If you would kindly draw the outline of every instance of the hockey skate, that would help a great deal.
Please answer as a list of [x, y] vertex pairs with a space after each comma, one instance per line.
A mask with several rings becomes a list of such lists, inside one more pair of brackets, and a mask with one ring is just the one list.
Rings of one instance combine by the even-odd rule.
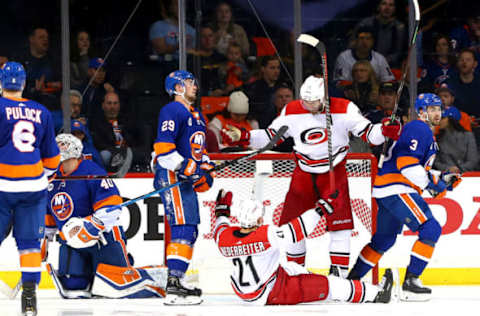
[[426, 301], [430, 300], [431, 295], [432, 291], [430, 288], [424, 287], [420, 279], [415, 275], [407, 271], [404, 282], [402, 286], [401, 301]]
[[393, 274], [391, 269], [386, 269], [381, 281], [379, 285], [381, 288], [374, 300], [374, 303], [389, 303], [391, 299], [393, 283]]
[[36, 292], [36, 284], [32, 282], [27, 282], [23, 284], [23, 290], [21, 296], [21, 303], [22, 315], [25, 316], [35, 316], [37, 315]]
[[166, 296], [164, 304], [167, 305], [200, 305], [203, 301], [201, 298], [202, 291], [186, 283], [184, 279], [181, 279], [175, 276], [169, 275], [166, 288]]

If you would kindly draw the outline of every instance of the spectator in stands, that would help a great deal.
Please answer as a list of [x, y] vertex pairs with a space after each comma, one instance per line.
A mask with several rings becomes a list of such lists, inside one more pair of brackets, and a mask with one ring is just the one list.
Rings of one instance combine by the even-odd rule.
[[[477, 61], [480, 57], [480, 4], [476, 3], [472, 3], [469, 7], [465, 9], [468, 15], [465, 24], [456, 28], [451, 31], [450, 36], [452, 39], [453, 48], [459, 53], [462, 49], [468, 48], [475, 52]], [[476, 69], [478, 72], [479, 68]]]
[[453, 74], [456, 61], [450, 38], [444, 34], [439, 34], [434, 38], [433, 43], [434, 52], [423, 67], [422, 76], [421, 80], [429, 83], [429, 86], [439, 87], [441, 83], [445, 81]]
[[214, 33], [212, 27], [207, 25], [201, 27], [200, 31], [198, 48], [190, 51], [187, 57], [187, 68], [192, 70], [196, 74], [196, 78], [200, 78], [200, 96], [218, 96], [225, 95], [222, 85], [221, 85], [218, 72], [220, 65], [226, 58], [215, 50], [215, 44]]
[[214, 31], [216, 47], [217, 51], [223, 55], [227, 55], [227, 51], [230, 44], [234, 42], [238, 44], [241, 48], [242, 56], [248, 56], [250, 49], [248, 38], [243, 27], [235, 23], [234, 22], [231, 5], [225, 2], [222, 2], [217, 5], [212, 23], [211, 24]]
[[106, 72], [104, 59], [98, 58], [93, 58], [89, 61], [88, 76], [87, 80], [79, 89], [83, 94], [83, 112], [90, 123], [93, 118], [102, 116], [103, 114], [100, 106], [106, 93], [115, 91], [112, 85], [106, 81], [107, 72]]
[[395, 0], [380, 0], [377, 7], [377, 12], [374, 16], [368, 17], [359, 22], [355, 28], [353, 34], [356, 34], [357, 29], [366, 26], [372, 28], [374, 37], [376, 39], [374, 49], [385, 57], [390, 66], [396, 68], [400, 66], [403, 56], [406, 52], [407, 38], [407, 34], [405, 25], [397, 19], [395, 15], [396, 9]]
[[[153, 50], [150, 59], [162, 63], [163, 68], [165, 74], [170, 73], [173, 68], [178, 68], [179, 52], [178, 4], [178, 0], [160, 0], [159, 2], [162, 19], [155, 22], [150, 26], [149, 37]], [[187, 49], [191, 49], [195, 48], [195, 29], [186, 23], [186, 43]]]
[[[443, 83], [435, 92], [441, 99], [445, 110], [446, 110], [455, 105], [455, 99], [454, 92], [449, 88], [447, 84]], [[459, 121], [459, 124], [467, 131], [471, 132], [472, 130], [472, 126], [471, 117], [466, 113], [462, 111], [460, 111], [461, 117]]]
[[466, 171], [474, 171], [478, 162], [478, 155], [477, 146], [473, 134], [464, 130], [462, 126], [458, 123], [461, 117], [460, 111], [456, 108], [452, 106], [444, 111], [440, 125], [440, 132], [437, 137], [437, 141], [439, 148], [434, 164], [436, 169], [456, 173], [462, 173]]
[[219, 69], [219, 74], [225, 86], [224, 93], [228, 94], [232, 91], [241, 87], [248, 78], [248, 70], [244, 60], [242, 57], [241, 48], [237, 43], [233, 43], [228, 47], [227, 54], [227, 61], [222, 64]]
[[363, 114], [370, 109], [374, 109], [377, 102], [379, 86], [375, 73], [369, 61], [367, 60], [359, 60], [352, 66], [352, 73], [353, 83], [344, 87], [344, 96], [355, 103]]
[[479, 95], [480, 87], [480, 77], [474, 73], [478, 63], [474, 51], [468, 48], [463, 50], [459, 53], [457, 64], [458, 74], [453, 75], [445, 82], [455, 95], [455, 103], [458, 108], [459, 109], [467, 113], [476, 117], [480, 117]]
[[279, 84], [280, 66], [280, 62], [275, 56], [266, 56], [261, 60], [260, 73], [261, 78], [246, 87], [246, 93], [250, 101], [250, 112], [253, 118], [257, 120], [260, 128], [267, 128], [276, 116], [276, 109], [271, 101], [274, 92], [280, 83]]
[[277, 115], [278, 116], [281, 112], [284, 107], [290, 102], [293, 101], [293, 92], [291, 88], [287, 85], [285, 84], [280, 84], [276, 89], [273, 96], [273, 102], [276, 109]]
[[[227, 144], [223, 142], [220, 135], [220, 131], [228, 125], [233, 125], [247, 130], [258, 129], [258, 122], [255, 120], [248, 117], [249, 111], [249, 100], [243, 91], [237, 91], [230, 94], [229, 101], [226, 110], [220, 114], [215, 116], [208, 125], [208, 128], [216, 134], [220, 149], [227, 147]], [[245, 145], [242, 149], [247, 149]]]
[[93, 161], [103, 168], [105, 168], [101, 157], [96, 149], [93, 144], [93, 141], [90, 136], [86, 125], [80, 121], [75, 119], [71, 121], [71, 134], [72, 134], [82, 141], [83, 149], [82, 153], [85, 159], [89, 159]]
[[[96, 148], [100, 153], [103, 163], [107, 170], [113, 172], [121, 170], [127, 172], [132, 162], [132, 152], [131, 147], [135, 144], [134, 135], [134, 129], [135, 123], [127, 118], [120, 116], [120, 100], [118, 94], [114, 92], [107, 92], [102, 103], [103, 115], [93, 118], [90, 125], [94, 144]], [[113, 159], [114, 155], [118, 158]]]
[[72, 41], [70, 71], [70, 81], [72, 86], [79, 86], [85, 83], [88, 78], [88, 74], [89, 62], [94, 56], [92, 50], [90, 39], [90, 35], [86, 30], [81, 30], [75, 33], [75, 37]]
[[[81, 114], [82, 104], [83, 99], [81, 93], [77, 90], [71, 89], [69, 95], [69, 103], [71, 114], [71, 119], [79, 120], [82, 124], [86, 125], [87, 121], [85, 117]], [[63, 106], [61, 110], [51, 111], [52, 117], [54, 122], [55, 132], [56, 134], [60, 133], [63, 127]]]
[[343, 86], [352, 82], [352, 69], [355, 62], [359, 60], [365, 59], [369, 61], [375, 71], [376, 75], [380, 82], [392, 81], [395, 79], [392, 73], [389, 65], [384, 56], [374, 50], [373, 49], [375, 39], [374, 38], [374, 31], [369, 27], [359, 27], [356, 34], [354, 47], [343, 51], [337, 58], [335, 63], [334, 80], [338, 85]]
[[60, 74], [60, 61], [53, 57], [57, 54], [52, 54], [49, 50], [49, 34], [46, 28], [40, 27], [34, 27], [30, 33], [28, 39], [29, 46], [27, 51], [22, 54], [17, 59], [25, 68], [27, 74], [26, 87], [25, 85], [24, 95], [26, 98], [33, 99], [47, 106], [49, 110], [60, 109], [59, 97], [59, 93], [61, 89]]

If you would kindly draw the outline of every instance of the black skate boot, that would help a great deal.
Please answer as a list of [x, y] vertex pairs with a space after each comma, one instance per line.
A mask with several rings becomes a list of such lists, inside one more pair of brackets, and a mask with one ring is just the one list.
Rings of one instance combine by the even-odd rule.
[[331, 265], [329, 271], [329, 275], [336, 276], [336, 277], [340, 277], [340, 270], [338, 266]]
[[182, 279], [175, 276], [169, 275], [168, 277], [166, 289], [166, 296], [164, 304], [167, 305], [196, 305], [200, 304], [203, 300], [201, 298], [202, 293], [201, 289], [196, 288], [188, 284]]
[[432, 291], [430, 288], [424, 287], [420, 279], [415, 275], [407, 271], [404, 282], [402, 286], [402, 292], [401, 299], [404, 301], [427, 301], [430, 299]]
[[37, 315], [36, 292], [36, 284], [33, 282], [27, 282], [23, 284], [23, 290], [21, 296], [21, 301], [22, 315], [27, 316], [35, 316]]
[[393, 274], [391, 269], [386, 269], [381, 281], [379, 285], [382, 289], [377, 293], [377, 295], [374, 300], [374, 303], [389, 303], [391, 299], [393, 284]]

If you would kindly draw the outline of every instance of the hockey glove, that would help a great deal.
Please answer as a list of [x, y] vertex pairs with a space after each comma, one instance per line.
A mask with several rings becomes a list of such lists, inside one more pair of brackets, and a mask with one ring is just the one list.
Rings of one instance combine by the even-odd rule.
[[433, 198], [441, 198], [445, 196], [447, 188], [447, 184], [442, 180], [440, 176], [435, 175], [430, 172], [428, 172], [429, 182], [426, 188]]
[[196, 181], [193, 184], [194, 190], [197, 192], [204, 192], [210, 189], [213, 184], [213, 179], [215, 175], [215, 172], [208, 172], [208, 170], [210, 170], [214, 168], [214, 167], [213, 163], [209, 163], [205, 162], [200, 165], [200, 170], [198, 174], [200, 178]]
[[190, 158], [191, 159], [184, 159], [180, 167], [177, 171], [177, 176], [181, 181], [186, 180], [193, 182], [197, 181], [199, 179], [199, 175], [197, 173], [197, 164], [194, 160]]
[[65, 224], [62, 228], [62, 232], [66, 240], [67, 244], [73, 248], [87, 248], [95, 245], [100, 241], [105, 244], [105, 241], [102, 233], [105, 227], [104, 227], [103, 223], [94, 216], [91, 215], [84, 218], [74, 217], [69, 220]]
[[245, 147], [249, 145], [250, 137], [250, 133], [244, 128], [238, 127], [231, 125], [227, 125], [227, 128], [222, 129], [221, 131], [221, 135], [223, 142], [224, 142], [231, 146], [245, 146]]
[[231, 191], [226, 192], [222, 189], [220, 189], [217, 196], [215, 210], [215, 215], [217, 218], [221, 216], [224, 216], [229, 217], [231, 212], [230, 208], [232, 204], [232, 199], [233, 195]]
[[446, 183], [448, 192], [449, 191], [453, 191], [452, 190], [459, 185], [462, 180], [461, 178], [461, 174], [456, 173], [452, 173], [447, 171], [448, 172], [442, 172], [440, 178]]
[[320, 216], [329, 215], [333, 214], [334, 209], [332, 205], [333, 201], [333, 199], [332, 198], [322, 199], [320, 198], [315, 204], [315, 210]]
[[398, 140], [400, 136], [402, 128], [401, 120], [397, 118], [393, 119], [387, 118], [383, 118], [381, 122], [381, 127], [382, 135], [389, 138], [394, 140]]

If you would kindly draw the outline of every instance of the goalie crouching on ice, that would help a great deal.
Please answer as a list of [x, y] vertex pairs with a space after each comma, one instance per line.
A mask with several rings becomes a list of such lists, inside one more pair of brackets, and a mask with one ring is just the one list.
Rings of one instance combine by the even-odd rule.
[[282, 226], [263, 225], [264, 207], [260, 202], [253, 200], [242, 200], [236, 206], [237, 212], [235, 214], [241, 226], [231, 226], [229, 219], [232, 202], [232, 193], [220, 190], [217, 197], [215, 212], [216, 222], [214, 237], [221, 254], [225, 257], [231, 259], [234, 267], [231, 276], [232, 287], [236, 295], [245, 301], [263, 305], [290, 305], [316, 301], [333, 300], [356, 303], [371, 302], [388, 303], [391, 298], [393, 279], [392, 271], [388, 268], [379, 286], [356, 280], [348, 280], [332, 275], [327, 276], [310, 273], [302, 266], [292, 261], [287, 261], [285, 254], [281, 249], [290, 244], [300, 241], [313, 231], [321, 216], [321, 209], [312, 209]]
[[[58, 228], [61, 232], [58, 271], [53, 270], [49, 264], [47, 265], [57, 288], [63, 298], [89, 298], [94, 295], [109, 298], [130, 298], [163, 297], [166, 284], [166, 267], [152, 266], [140, 268], [134, 268], [126, 249], [126, 240], [123, 229], [119, 222], [121, 207], [110, 212], [108, 209], [123, 202], [117, 188], [111, 179], [88, 179], [90, 180], [60, 181], [52, 181], [48, 187], [48, 206], [46, 218], [46, 230], [42, 254], [44, 262], [47, 256], [47, 240], [52, 241]], [[56, 176], [69, 176], [106, 175], [105, 171], [90, 160], [82, 160], [82, 142], [71, 134], [61, 134], [56, 137], [61, 157], [61, 164]]]

